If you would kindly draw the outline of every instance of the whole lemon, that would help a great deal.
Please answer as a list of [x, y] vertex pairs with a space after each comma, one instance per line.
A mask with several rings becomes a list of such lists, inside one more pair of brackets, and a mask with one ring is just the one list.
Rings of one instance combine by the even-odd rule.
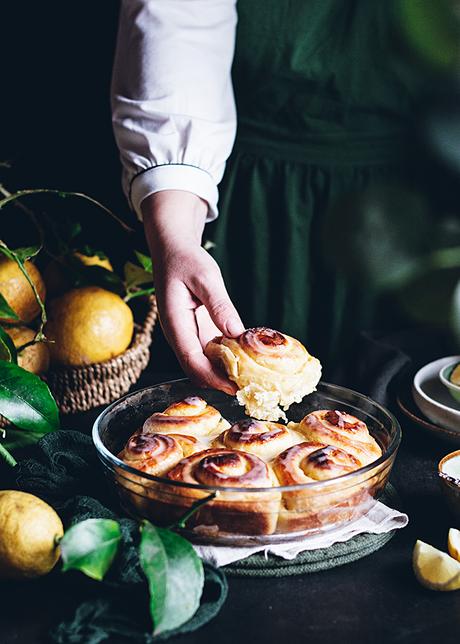
[[[39, 314], [40, 308], [35, 297], [31, 286], [15, 261], [2, 256], [0, 259], [0, 292], [17, 315], [22, 322], [30, 322]], [[34, 284], [41, 299], [44, 301], [46, 293], [45, 284], [39, 271], [35, 265], [30, 261], [25, 261], [25, 267], [31, 279]], [[0, 317], [0, 321], [5, 322], [14, 322], [15, 320], [5, 317]]]
[[[44, 342], [40, 342], [26, 348], [18, 354], [18, 365], [28, 371], [37, 374], [45, 373], [48, 369], [50, 360], [48, 347]], [[15, 326], [5, 329], [8, 334], [11, 338], [16, 348], [18, 348], [34, 339], [35, 333], [33, 330], [25, 326]]]
[[99, 287], [90, 286], [71, 290], [51, 302], [48, 309], [49, 319], [45, 331], [48, 338], [54, 342], [49, 345], [52, 360], [68, 366], [76, 366], [92, 364], [105, 361], [124, 352], [131, 342], [134, 327], [132, 310], [118, 295]]
[[64, 532], [62, 522], [54, 510], [46, 503], [34, 495], [18, 491], [6, 490], [0, 492], [0, 578], [21, 578], [36, 577], [47, 574], [54, 567], [60, 556], [57, 540], [63, 536]]

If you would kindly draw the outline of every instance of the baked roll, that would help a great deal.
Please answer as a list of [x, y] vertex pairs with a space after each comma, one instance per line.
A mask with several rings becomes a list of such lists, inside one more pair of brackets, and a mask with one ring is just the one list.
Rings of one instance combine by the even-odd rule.
[[273, 469], [281, 486], [297, 485], [335, 478], [359, 469], [360, 463], [356, 457], [339, 448], [317, 442], [302, 442], [293, 446], [279, 454], [273, 463]]
[[118, 457], [128, 465], [142, 472], [156, 476], [162, 476], [184, 457], [184, 451], [178, 440], [172, 436], [156, 434], [135, 433], [128, 441], [123, 450], [119, 453]]
[[318, 359], [314, 358], [299, 341], [289, 336], [265, 327], [250, 328], [235, 340], [221, 336], [210, 341], [205, 348], [205, 354], [215, 364], [223, 367], [229, 378], [238, 385], [237, 400], [244, 406], [247, 415], [260, 420], [276, 421], [280, 419], [287, 420], [283, 410], [287, 410], [292, 403], [301, 401], [304, 396], [314, 391], [321, 375], [321, 365]]
[[[363, 505], [368, 495], [366, 489], [354, 487], [352, 494], [347, 488], [347, 484], [339, 479], [319, 493], [314, 487], [297, 490], [283, 491], [277, 531], [281, 533], [303, 531], [318, 528], [326, 524], [332, 524], [347, 521], [358, 515], [363, 513]], [[360, 462], [356, 457], [340, 448], [314, 441], [305, 441], [282, 452], [273, 462], [273, 469], [281, 486], [292, 486], [313, 483], [343, 476], [360, 468]]]
[[173, 435], [147, 434], [137, 432], [130, 437], [122, 451], [118, 454], [118, 458], [131, 467], [139, 471], [139, 475], [128, 472], [119, 467], [116, 468], [116, 479], [119, 484], [119, 490], [122, 502], [127, 501], [127, 509], [131, 508], [141, 516], [149, 516], [151, 508], [150, 496], [156, 483], [146, 479], [141, 475], [145, 473], [155, 476], [162, 476], [184, 457], [184, 450], [180, 442]]
[[[254, 454], [223, 448], [212, 448], [192, 455], [183, 459], [168, 472], [166, 478], [172, 481], [210, 486], [223, 488], [216, 498], [203, 506], [192, 516], [188, 524], [189, 527], [218, 526], [219, 532], [235, 533], [252, 535], [273, 533], [276, 527], [281, 497], [280, 492], [275, 489], [251, 492], [251, 488], [273, 488], [274, 476], [268, 465]], [[182, 487], [166, 490], [161, 500], [174, 504], [175, 508], [182, 507], [182, 513], [199, 499], [209, 495], [209, 491]], [[227, 487], [247, 488], [247, 493], [226, 491]]]
[[281, 424], [267, 421], [263, 421], [252, 419], [243, 419], [233, 425], [219, 436], [214, 442], [214, 446], [231, 448], [251, 453], [256, 455], [267, 462], [272, 460], [280, 452], [297, 443], [302, 442], [303, 438], [301, 434]]
[[221, 433], [225, 429], [231, 426], [222, 416], [218, 410], [208, 404], [201, 397], [193, 396], [172, 404], [162, 412], [158, 412], [151, 415], [144, 423], [142, 429], [142, 433], [181, 434], [197, 437], [203, 437]]
[[381, 456], [382, 452], [375, 439], [371, 436], [365, 423], [357, 418], [347, 413], [335, 410], [319, 410], [310, 413], [304, 417], [300, 423], [289, 423], [289, 427], [296, 430], [304, 436], [306, 440], [319, 442], [340, 448], [357, 458], [361, 467], [373, 462]]

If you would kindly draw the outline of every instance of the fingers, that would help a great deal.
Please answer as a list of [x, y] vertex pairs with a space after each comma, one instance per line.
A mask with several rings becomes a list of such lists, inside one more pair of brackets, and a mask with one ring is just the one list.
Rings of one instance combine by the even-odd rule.
[[198, 330], [193, 303], [184, 284], [178, 282], [168, 284], [160, 305], [160, 317], [166, 337], [172, 346], [185, 373], [192, 379], [196, 381], [201, 385], [221, 390], [231, 395], [235, 393], [234, 387], [227, 379], [217, 372], [203, 352], [202, 345], [198, 336]]
[[223, 335], [233, 338], [237, 337], [243, 333], [245, 329], [240, 317], [229, 297], [222, 277], [219, 270], [217, 269], [203, 279], [198, 276], [193, 279], [193, 291], [206, 308], [213, 322]]

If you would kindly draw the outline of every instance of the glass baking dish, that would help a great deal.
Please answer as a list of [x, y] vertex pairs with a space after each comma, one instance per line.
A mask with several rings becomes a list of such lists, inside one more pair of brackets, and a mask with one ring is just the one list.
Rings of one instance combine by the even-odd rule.
[[112, 483], [116, 487], [123, 509], [132, 516], [148, 519], [157, 525], [171, 525], [186, 514], [199, 500], [204, 502], [186, 522], [184, 532], [191, 540], [202, 543], [236, 545], [267, 544], [297, 539], [303, 536], [333, 531], [366, 514], [379, 497], [386, 485], [401, 439], [401, 429], [395, 417], [383, 407], [365, 396], [343, 387], [321, 382], [316, 391], [290, 407], [287, 413], [289, 421], [299, 422], [307, 413], [319, 409], [339, 410], [352, 414], [366, 423], [370, 432], [382, 449], [382, 456], [372, 463], [355, 471], [335, 478], [299, 485], [259, 488], [221, 487], [184, 483], [150, 475], [130, 467], [116, 456], [130, 437], [152, 413], [163, 410], [172, 403], [190, 396], [199, 396], [218, 409], [226, 420], [233, 423], [245, 417], [244, 410], [234, 398], [219, 391], [199, 388], [185, 379], [154, 385], [127, 395], [107, 407], [96, 420], [93, 429], [93, 440], [100, 458]]

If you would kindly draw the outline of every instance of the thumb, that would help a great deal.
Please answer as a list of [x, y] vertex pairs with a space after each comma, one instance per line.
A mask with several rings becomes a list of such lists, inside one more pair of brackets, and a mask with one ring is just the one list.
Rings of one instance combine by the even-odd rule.
[[245, 328], [237, 311], [229, 297], [224, 284], [223, 280], [219, 275], [218, 279], [210, 281], [205, 284], [201, 283], [198, 288], [196, 294], [206, 308], [213, 322], [223, 334], [228, 337], [236, 337], [240, 335], [244, 332]]

